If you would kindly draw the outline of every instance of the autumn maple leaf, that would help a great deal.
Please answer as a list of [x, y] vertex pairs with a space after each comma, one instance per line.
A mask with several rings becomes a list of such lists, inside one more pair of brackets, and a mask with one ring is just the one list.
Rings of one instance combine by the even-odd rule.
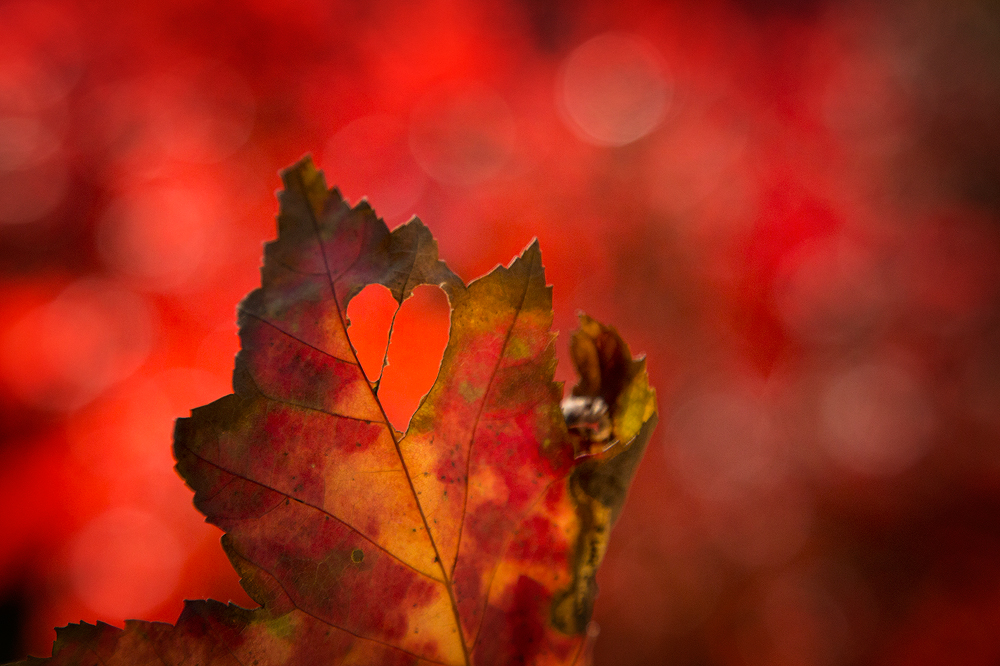
[[[52, 657], [22, 663], [79, 664], [448, 664], [582, 664], [589, 660], [589, 622], [596, 589], [594, 578], [631, 479], [656, 420], [655, 398], [641, 360], [634, 360], [618, 334], [584, 315], [572, 341], [572, 356], [582, 379], [561, 409], [562, 386], [556, 382], [551, 300], [536, 241], [512, 262], [467, 285], [440, 261], [432, 234], [416, 219], [390, 232], [365, 201], [350, 209], [307, 157], [283, 173], [277, 240], [266, 246], [261, 286], [240, 304], [240, 343], [234, 374], [234, 392], [177, 421], [174, 446], [178, 472], [195, 491], [194, 505], [225, 532], [221, 543], [258, 608], [250, 610], [213, 601], [188, 601], [176, 625], [127, 620], [124, 631], [102, 623], [71, 625], [58, 631]], [[445, 290], [452, 307], [450, 336], [436, 381], [415, 412], [405, 434], [393, 429], [348, 337], [345, 313], [349, 301], [368, 284], [384, 284], [400, 306], [417, 285], [436, 285]]]

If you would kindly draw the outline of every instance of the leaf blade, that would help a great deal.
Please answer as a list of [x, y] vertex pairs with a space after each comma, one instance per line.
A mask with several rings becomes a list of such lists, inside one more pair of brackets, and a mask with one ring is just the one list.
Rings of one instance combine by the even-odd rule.
[[[423, 279], [458, 280], [436, 259], [436, 246], [421, 223], [411, 223], [392, 235], [366, 206], [348, 210], [335, 191], [319, 197], [322, 178], [307, 159], [283, 174], [287, 189], [280, 195], [279, 237], [266, 251], [261, 287], [245, 299], [240, 318], [242, 348], [237, 358], [233, 384], [241, 398], [240, 423], [206, 412], [195, 412], [191, 427], [178, 428], [175, 447], [179, 460], [199, 432], [213, 433], [227, 444], [209, 448], [233, 451], [234, 461], [254, 461], [242, 476], [279, 476], [286, 509], [271, 494], [252, 519], [268, 527], [264, 531], [205, 512], [209, 520], [228, 532], [231, 547], [279, 581], [293, 605], [342, 628], [387, 642], [408, 641], [404, 618], [388, 619], [378, 597], [355, 594], [362, 585], [349, 575], [348, 553], [371, 551], [364, 539], [392, 557], [372, 554], [381, 577], [413, 592], [407, 599], [408, 615], [423, 628], [422, 644], [434, 637], [449, 661], [464, 653], [461, 641], [438, 618], [452, 608], [449, 589], [428, 590], [414, 572], [441, 583], [439, 561], [387, 420], [351, 349], [349, 360], [344, 352], [349, 343], [343, 314], [347, 299], [367, 283], [381, 281], [394, 286], [400, 299]], [[352, 442], [345, 419], [378, 432], [338, 448], [339, 458], [315, 455], [330, 449], [309, 434], [319, 434], [328, 442]], [[267, 542], [266, 534], [285, 523], [311, 535], [309, 539]], [[388, 247], [395, 247], [396, 257], [386, 261], [367, 261], [367, 254]], [[307, 577], [313, 566], [340, 571], [338, 576]], [[434, 658], [433, 649], [409, 646], [417, 654]], [[338, 616], [337, 609], [354, 607], [353, 616]], [[400, 283], [400, 263], [412, 259]], [[397, 474], [364, 474], [369, 470], [396, 470]], [[274, 487], [263, 479], [254, 478], [263, 490]], [[396, 559], [402, 567], [382, 563], [383, 559]], [[284, 442], [286, 450], [276, 451], [274, 442]], [[306, 341], [288, 331], [305, 331]]]
[[[416, 218], [390, 232], [365, 202], [350, 209], [308, 158], [284, 171], [276, 240], [266, 245], [260, 285], [239, 306], [241, 349], [234, 365], [233, 392], [176, 423], [174, 442], [177, 470], [195, 492], [194, 505], [225, 532], [221, 542], [249, 595], [262, 606], [252, 611], [213, 602], [188, 602], [176, 626], [129, 621], [124, 629], [77, 624], [60, 631], [50, 663], [359, 664], [575, 664], [588, 661], [595, 634], [587, 630], [596, 589], [594, 577], [630, 482], [656, 421], [655, 391], [649, 387], [643, 360], [634, 360], [616, 331], [584, 316], [573, 340], [573, 359], [583, 378], [573, 393], [607, 400], [614, 439], [600, 446], [576, 440], [560, 410], [562, 386], [556, 382], [551, 288], [546, 283], [537, 240], [512, 261], [467, 286], [438, 259], [436, 241]], [[393, 429], [352, 347], [344, 314], [349, 300], [368, 284], [386, 285], [400, 306], [420, 283], [441, 286], [452, 304], [452, 328], [439, 373], [403, 435]]]

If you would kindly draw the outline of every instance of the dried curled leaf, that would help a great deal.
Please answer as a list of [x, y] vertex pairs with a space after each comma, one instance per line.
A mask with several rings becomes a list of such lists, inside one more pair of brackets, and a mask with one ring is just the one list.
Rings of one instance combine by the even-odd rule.
[[[307, 157], [283, 173], [277, 241], [267, 244], [261, 285], [239, 305], [241, 349], [234, 372], [234, 393], [177, 420], [174, 448], [178, 470], [195, 493], [195, 506], [226, 533], [221, 542], [249, 595], [262, 606], [252, 611], [211, 601], [188, 602], [176, 625], [129, 621], [124, 629], [80, 624], [58, 630], [52, 658], [24, 663], [79, 664], [581, 664], [590, 659], [588, 625], [596, 592], [594, 576], [605, 551], [609, 533], [656, 420], [655, 392], [649, 388], [643, 361], [634, 359], [617, 333], [584, 315], [573, 339], [573, 359], [583, 377], [573, 394], [604, 400], [610, 427], [607, 444], [599, 448], [569, 430], [559, 405], [563, 387], [553, 381], [555, 361], [550, 287], [546, 286], [537, 241], [513, 261], [466, 286], [438, 257], [436, 241], [417, 218], [391, 232], [364, 201], [351, 210]], [[401, 305], [417, 285], [443, 287], [452, 305], [451, 332], [438, 377], [402, 435], [392, 428], [349, 340], [344, 314], [350, 299], [369, 284], [383, 284]]]

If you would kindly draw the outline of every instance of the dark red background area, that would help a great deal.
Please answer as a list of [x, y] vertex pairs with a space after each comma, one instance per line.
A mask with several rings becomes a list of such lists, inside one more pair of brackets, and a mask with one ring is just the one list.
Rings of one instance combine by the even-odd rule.
[[[276, 172], [309, 152], [352, 203], [364, 195], [392, 227], [417, 214], [435, 232], [444, 260], [467, 281], [510, 259], [538, 236], [554, 296], [562, 380], [571, 381], [566, 343], [578, 309], [616, 325], [636, 353], [646, 353], [661, 417], [599, 576], [597, 664], [995, 664], [1000, 658], [1000, 129], [1000, 9], [986, 0], [947, 3], [683, 2], [218, 2], [110, 3], [13, 0], [0, 6], [0, 568], [2, 660], [49, 653], [55, 627], [78, 621], [175, 620], [185, 597], [251, 603], [171, 465], [172, 420], [230, 391], [237, 300], [257, 285], [262, 243], [274, 237]], [[423, 289], [400, 311], [384, 381], [389, 413], [400, 428], [433, 378], [448, 331], [442, 294]], [[392, 309], [374, 288], [352, 303], [353, 334], [367, 368], [379, 366]]]

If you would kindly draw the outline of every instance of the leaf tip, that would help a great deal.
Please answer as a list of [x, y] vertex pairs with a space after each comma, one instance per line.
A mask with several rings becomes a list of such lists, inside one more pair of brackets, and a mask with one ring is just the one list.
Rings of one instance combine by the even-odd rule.
[[328, 189], [323, 171], [317, 168], [310, 152], [306, 153], [299, 161], [279, 172], [286, 192], [296, 192], [305, 196], [308, 200], [313, 211], [317, 215], [324, 209], [328, 197], [332, 194], [342, 200], [338, 191]]

